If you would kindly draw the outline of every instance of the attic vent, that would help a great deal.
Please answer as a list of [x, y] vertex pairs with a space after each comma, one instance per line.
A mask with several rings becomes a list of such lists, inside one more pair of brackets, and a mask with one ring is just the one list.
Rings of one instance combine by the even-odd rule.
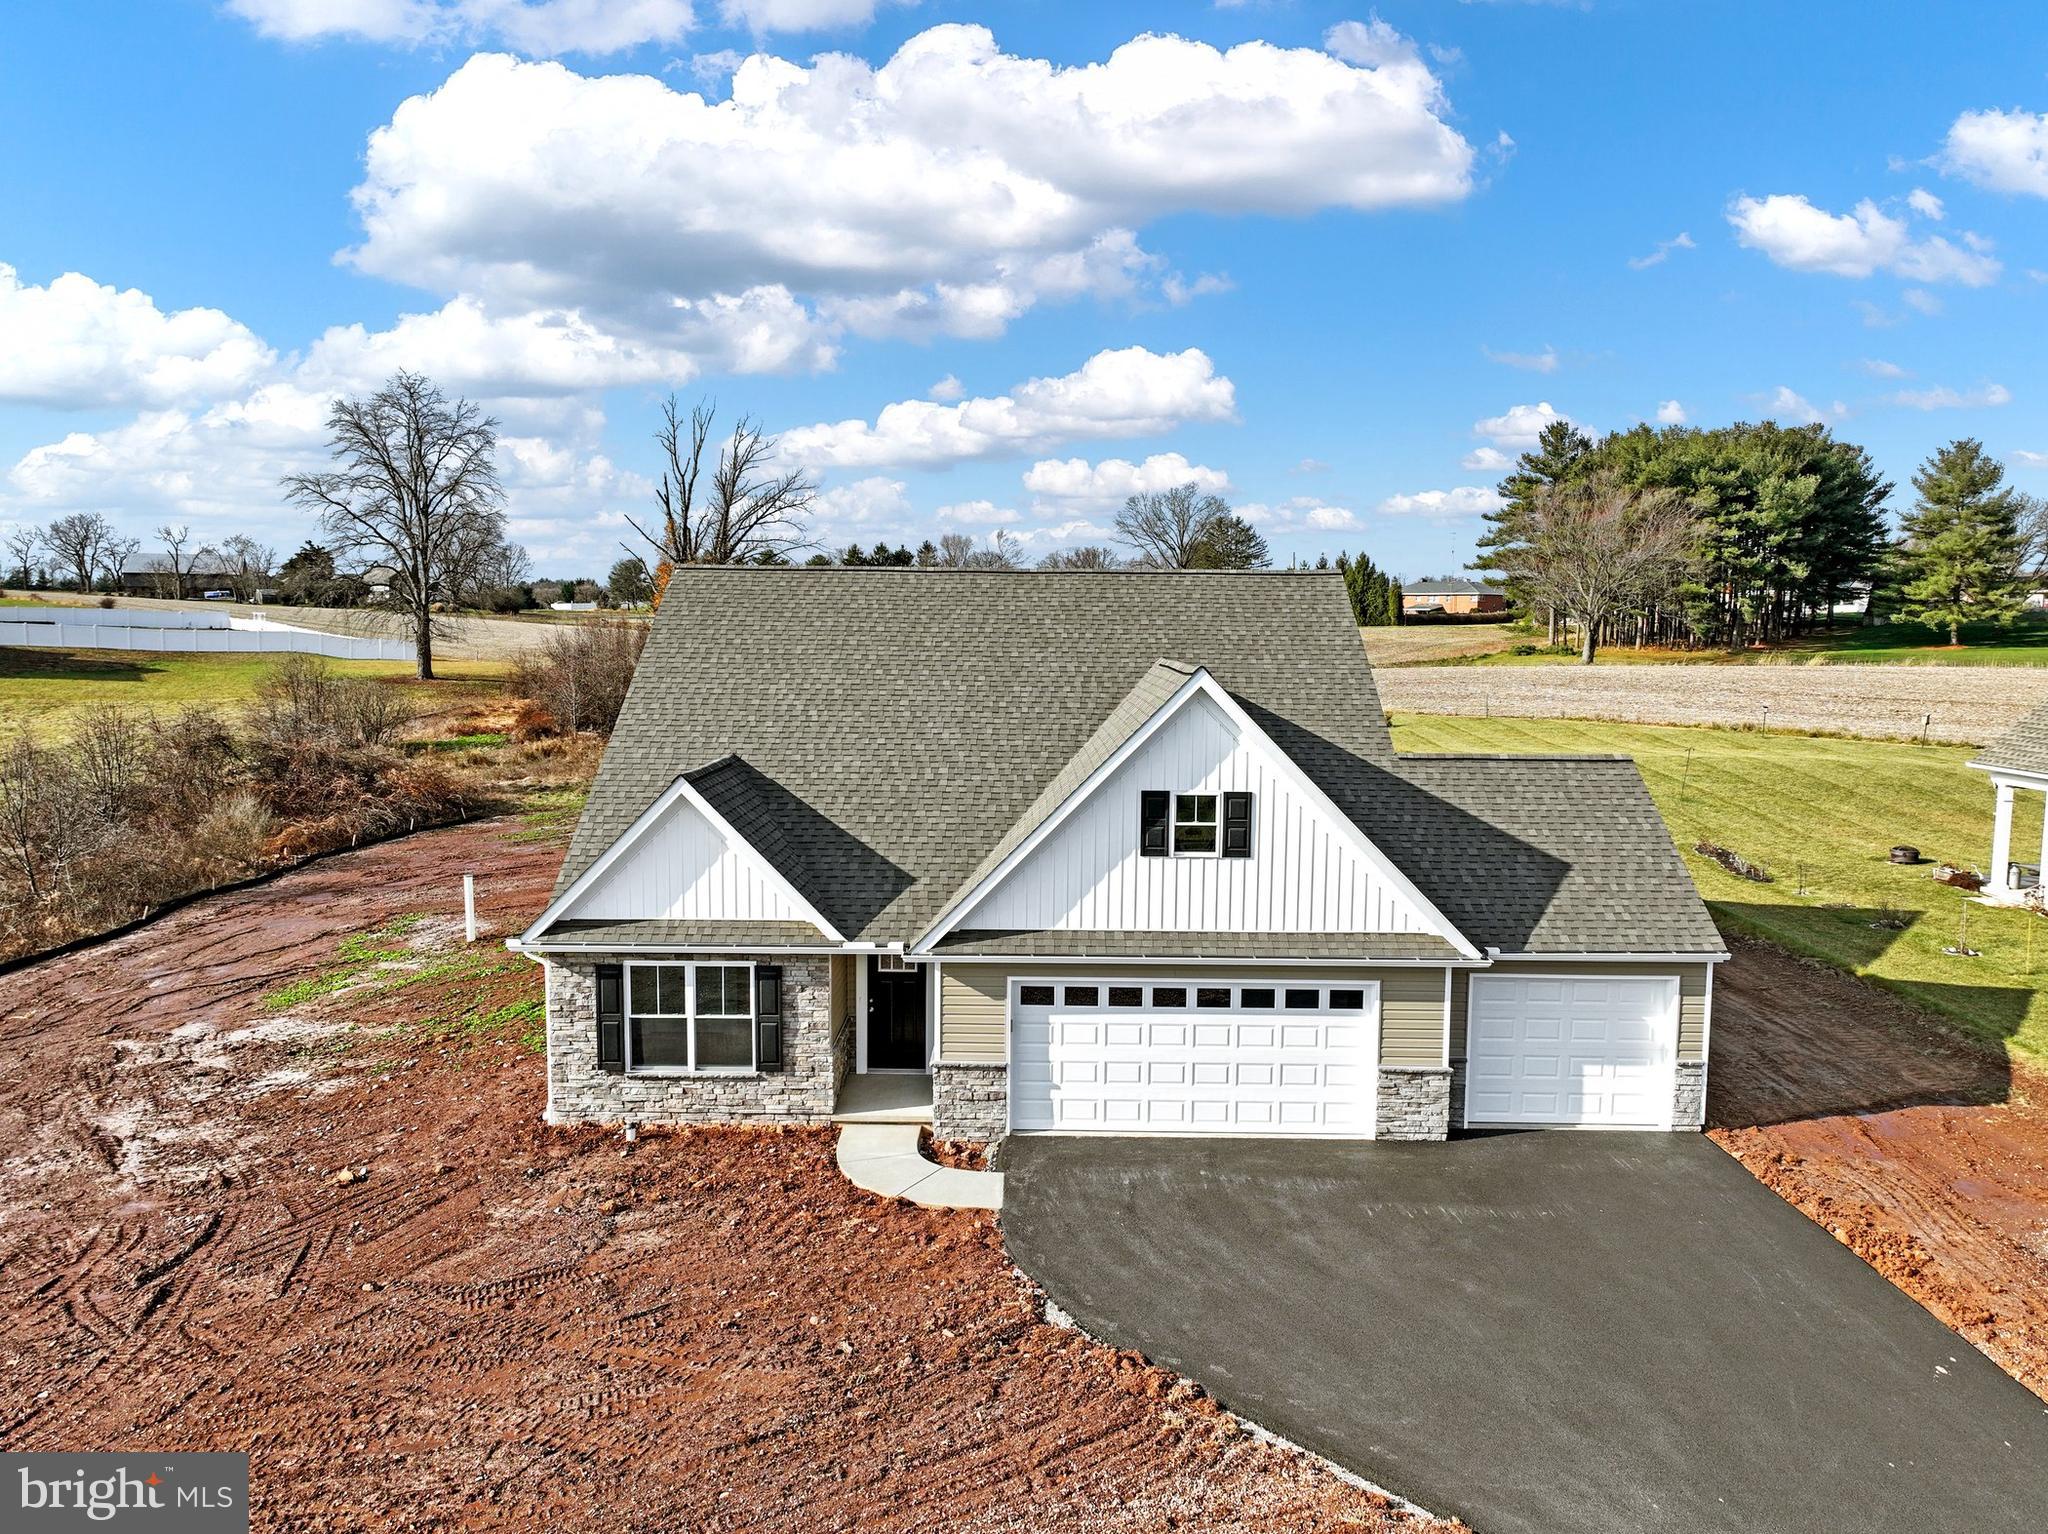
[[881, 972], [901, 973], [913, 971], [917, 967], [900, 953], [886, 952], [877, 955], [877, 969]]

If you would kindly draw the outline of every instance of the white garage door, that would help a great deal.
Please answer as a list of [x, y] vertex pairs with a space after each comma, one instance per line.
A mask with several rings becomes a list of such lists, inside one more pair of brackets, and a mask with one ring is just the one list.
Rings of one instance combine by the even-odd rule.
[[1469, 1124], [1554, 1124], [1641, 1128], [1668, 1128], [1671, 1118], [1678, 1003], [1677, 978], [1524, 977], [1474, 976], [1470, 984], [1465, 1122]]
[[1377, 1078], [1377, 986], [1295, 982], [1278, 976], [1270, 981], [1219, 983], [1198, 978], [1153, 982], [1070, 980], [1013, 983], [1011, 994], [1011, 1127], [1018, 1131], [1370, 1137]]

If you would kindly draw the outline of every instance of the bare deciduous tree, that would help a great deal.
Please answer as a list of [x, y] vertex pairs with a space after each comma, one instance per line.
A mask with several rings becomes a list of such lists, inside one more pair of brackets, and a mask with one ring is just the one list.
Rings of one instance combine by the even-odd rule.
[[101, 557], [101, 574], [116, 589], [121, 588], [121, 575], [134, 560], [142, 545], [140, 539], [115, 537], [109, 539], [103, 549]]
[[1186, 569], [1199, 567], [1205, 544], [1215, 524], [1232, 513], [1222, 498], [1202, 492], [1192, 481], [1166, 490], [1132, 494], [1116, 517], [1117, 541], [1132, 549], [1139, 565], [1168, 569]]
[[1084, 545], [1069, 549], [1049, 551], [1040, 561], [1039, 568], [1043, 570], [1110, 571], [1121, 568], [1121, 561], [1110, 549], [1097, 545]]
[[105, 547], [114, 536], [112, 525], [100, 513], [72, 513], [54, 521], [43, 536], [43, 544], [53, 558], [71, 571], [79, 592], [89, 592], [92, 588], [94, 572], [99, 566]]
[[17, 574], [24, 589], [33, 586], [36, 562], [46, 546], [43, 530], [28, 523], [10, 527], [3, 540], [9, 562], [7, 577], [11, 579]]
[[237, 599], [244, 602], [257, 601], [264, 580], [275, 572], [276, 550], [245, 534], [236, 534], [224, 540], [220, 550], [223, 560], [223, 571], [228, 577]]
[[172, 526], [166, 523], [156, 530], [156, 535], [165, 551], [153, 561], [151, 568], [158, 573], [157, 592], [160, 597], [175, 599], [183, 597], [193, 567], [187, 560], [186, 551], [192, 537], [189, 525]]
[[434, 606], [465, 550], [503, 537], [503, 496], [495, 468], [496, 422], [466, 399], [452, 402], [424, 376], [402, 371], [368, 397], [336, 399], [328, 419], [333, 470], [290, 476], [282, 482], [288, 501], [318, 514], [336, 549], [374, 558], [392, 567], [391, 599], [412, 618], [419, 679], [433, 678]]
[[668, 462], [656, 494], [661, 521], [652, 531], [629, 518], [629, 523], [654, 551], [657, 561], [672, 565], [777, 562], [807, 544], [807, 513], [816, 495], [816, 485], [804, 471], [778, 464], [775, 438], [766, 434], [751, 417], [741, 416], [707, 468], [703, 460], [710, 447], [716, 407], [706, 400], [694, 405], [686, 418], [673, 395], [665, 402], [663, 422], [655, 437]]
[[1591, 665], [1604, 624], [1646, 611], [1672, 590], [1697, 547], [1697, 513], [1675, 490], [1635, 488], [1611, 471], [1544, 486], [1531, 497], [1523, 542], [1498, 554], [1501, 569], [1520, 582], [1537, 604], [1556, 608], [1581, 627], [1580, 663]]

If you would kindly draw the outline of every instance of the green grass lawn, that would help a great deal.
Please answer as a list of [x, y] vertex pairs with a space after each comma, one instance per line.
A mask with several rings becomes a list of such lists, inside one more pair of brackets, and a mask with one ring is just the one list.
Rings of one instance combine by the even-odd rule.
[[[1945, 636], [1918, 624], [1892, 623], [1869, 626], [1845, 626], [1762, 648], [1733, 653], [1720, 650], [1635, 649], [1624, 644], [1600, 649], [1596, 664], [1689, 663], [1752, 664], [1892, 664], [1997, 666], [2008, 665], [2048, 666], [2048, 616], [2031, 615], [2009, 627], [1987, 624], [1964, 625], [1961, 646], [1949, 647]], [[1577, 664], [1576, 651], [1543, 649], [1541, 631], [1512, 637], [1508, 647], [1487, 654], [1452, 658], [1437, 663], [1517, 666]], [[1535, 654], [1514, 654], [1516, 645], [1540, 647]]]
[[[0, 647], [0, 730], [30, 723], [42, 737], [63, 736], [70, 722], [90, 708], [112, 703], [154, 712], [198, 704], [233, 710], [251, 702], [281, 657], [273, 654], [169, 654], [150, 652]], [[418, 697], [422, 708], [442, 706], [458, 697], [494, 691], [507, 669], [499, 662], [463, 661], [436, 663], [442, 680], [429, 684], [412, 681], [410, 663], [390, 661], [328, 661], [338, 674], [388, 678]]]
[[[1403, 751], [1619, 753], [1635, 758], [1717, 920], [1880, 983], [1948, 1021], [1965, 1034], [2040, 1067], [2048, 1063], [2048, 920], [2022, 911], [1986, 909], [1928, 877], [1932, 864], [1902, 868], [1886, 861], [1892, 844], [1916, 844], [1926, 857], [1984, 870], [1989, 858], [1993, 793], [1986, 777], [1963, 767], [1973, 749], [1715, 729], [1589, 722], [1404, 715], [1395, 717], [1396, 745]], [[1741, 879], [1692, 849], [1702, 839], [1724, 846], [1770, 871], [1773, 883]], [[2025, 861], [2040, 844], [2041, 799], [2022, 795], [2014, 829], [2014, 854]], [[1967, 910], [1967, 941], [1982, 957], [1953, 957], [1941, 950], [1956, 943]]]

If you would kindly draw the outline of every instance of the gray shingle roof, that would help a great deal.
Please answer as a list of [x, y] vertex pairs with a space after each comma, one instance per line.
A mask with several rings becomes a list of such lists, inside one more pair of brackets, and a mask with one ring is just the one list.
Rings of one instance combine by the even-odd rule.
[[1720, 953], [1725, 948], [1634, 762], [1626, 757], [1405, 755], [1376, 793], [1352, 811], [1365, 831], [1454, 924], [1476, 943], [1505, 952], [1595, 953], [1599, 952]]
[[1197, 666], [1203, 667], [1474, 943], [1510, 951], [1719, 952], [1719, 941], [1632, 763], [1597, 759], [1396, 758], [1339, 575], [1332, 573], [1020, 573], [853, 569], [684, 568], [674, 575], [556, 887], [569, 885], [682, 773], [850, 940], [907, 943], [1110, 752]]
[[1348, 934], [1308, 933], [1039, 931], [1016, 932], [981, 929], [955, 929], [933, 946], [942, 959], [982, 955], [1140, 959], [1290, 959], [1464, 961], [1464, 955], [1443, 939], [1430, 934], [1402, 933]]
[[1974, 765], [1987, 768], [2004, 768], [2036, 774], [2048, 774], [2048, 703], [2026, 716], [2010, 731], [1977, 753], [1972, 760]]

